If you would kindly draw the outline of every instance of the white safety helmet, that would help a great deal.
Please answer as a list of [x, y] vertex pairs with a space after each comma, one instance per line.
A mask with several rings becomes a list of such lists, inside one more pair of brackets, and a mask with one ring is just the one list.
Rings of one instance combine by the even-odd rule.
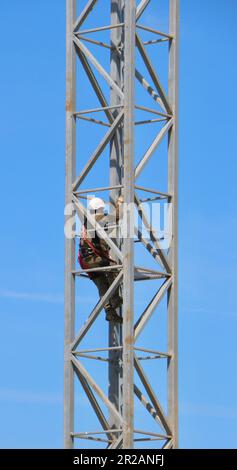
[[104, 209], [105, 208], [105, 204], [103, 200], [101, 198], [95, 197], [91, 199], [88, 206], [91, 211], [95, 211], [100, 209]]

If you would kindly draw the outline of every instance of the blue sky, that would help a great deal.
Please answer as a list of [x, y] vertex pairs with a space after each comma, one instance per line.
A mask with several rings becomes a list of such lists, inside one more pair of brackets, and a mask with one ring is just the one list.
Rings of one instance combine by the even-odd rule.
[[[63, 327], [64, 241], [63, 227], [65, 123], [65, 0], [42, 0], [38, 2], [12, 0], [2, 0], [0, 25], [1, 73], [1, 103], [0, 126], [2, 163], [1, 182], [1, 241], [0, 300], [1, 305], [0, 444], [0, 448], [62, 448], [63, 410], [62, 404], [63, 386]], [[235, 448], [237, 440], [237, 381], [235, 372], [237, 313], [235, 292], [237, 259], [235, 246], [236, 220], [236, 142], [237, 66], [234, 60], [237, 40], [236, 22], [237, 6], [235, 0], [203, 0], [195, 1], [181, 0], [180, 112], [179, 231], [179, 260], [180, 280], [179, 284], [180, 422], [180, 446], [184, 448]], [[83, 293], [85, 306], [96, 299], [96, 291], [89, 286]], [[161, 13], [165, 2], [161, 0]]]

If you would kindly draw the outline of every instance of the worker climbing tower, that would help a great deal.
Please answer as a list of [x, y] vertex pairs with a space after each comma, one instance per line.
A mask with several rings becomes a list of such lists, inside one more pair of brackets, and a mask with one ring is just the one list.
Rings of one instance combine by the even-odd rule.
[[[66, 170], [65, 245], [65, 383], [64, 406], [64, 448], [83, 447], [88, 445], [114, 449], [139, 447], [178, 448], [177, 329], [177, 184], [178, 162], [177, 122], [178, 94], [178, 46], [179, 0], [66, 0], [67, 9], [66, 36]], [[107, 230], [97, 222], [95, 229], [99, 236], [104, 238], [110, 248], [110, 254], [114, 261], [113, 265], [95, 268], [97, 272], [112, 271], [116, 273], [115, 280], [101, 299], [96, 298], [97, 293], [90, 280], [88, 270], [79, 268], [77, 261], [79, 222], [85, 219], [94, 224], [88, 208], [88, 201], [93, 195], [103, 198], [108, 205], [108, 212], [114, 222]], [[123, 325], [105, 321], [103, 307], [119, 285], [123, 302], [120, 313], [123, 318]], [[115, 220], [116, 200], [123, 195], [123, 211], [119, 222]]]

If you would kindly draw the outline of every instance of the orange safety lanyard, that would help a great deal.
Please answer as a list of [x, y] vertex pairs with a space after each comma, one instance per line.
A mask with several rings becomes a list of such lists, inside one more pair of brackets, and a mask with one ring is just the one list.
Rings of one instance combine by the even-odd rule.
[[94, 245], [87, 237], [87, 235], [85, 227], [83, 225], [82, 231], [83, 239], [87, 245], [91, 248], [94, 253], [98, 256], [107, 258], [109, 261], [116, 264], [116, 262], [111, 258], [110, 257], [106, 252], [103, 252], [103, 253], [97, 250]]

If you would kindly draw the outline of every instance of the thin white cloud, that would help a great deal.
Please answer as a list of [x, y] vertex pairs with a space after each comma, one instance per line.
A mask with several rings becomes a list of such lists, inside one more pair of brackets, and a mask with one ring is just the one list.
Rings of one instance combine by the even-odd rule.
[[209, 404], [190, 403], [181, 403], [180, 408], [180, 412], [184, 415], [188, 415], [217, 418], [232, 419], [237, 419], [237, 408], [232, 407], [227, 405]]
[[[30, 292], [23, 292], [6, 289], [2, 290], [0, 290], [0, 298], [4, 298], [21, 300], [28, 301], [36, 301], [50, 303], [62, 303], [64, 302], [64, 298], [63, 294], [38, 293]], [[83, 297], [77, 296], [76, 298], [76, 302], [81, 303], [97, 302], [98, 301], [98, 297], [94, 296], [88, 297]]]
[[217, 316], [224, 316], [233, 317], [237, 317], [237, 311], [223, 310], [214, 310], [210, 309], [207, 307], [180, 307], [180, 311], [185, 313], [186, 314], [205, 314]]
[[9, 402], [33, 404], [44, 404], [55, 405], [62, 404], [63, 400], [62, 395], [56, 393], [40, 392], [36, 392], [28, 390], [22, 390], [12, 389], [0, 388], [0, 402]]
[[11, 290], [6, 289], [4, 290], [0, 290], [0, 297], [3, 298], [8, 298], [22, 300], [34, 301], [38, 301], [52, 303], [62, 303], [63, 301], [63, 295], [59, 294], [38, 293], [26, 292], [22, 292]]
[[[49, 405], [58, 405], [62, 406], [63, 402], [63, 394], [57, 393], [44, 392], [40, 392], [29, 390], [22, 390], [14, 389], [0, 388], [0, 403], [9, 403], [26, 404]], [[84, 406], [88, 403], [86, 398], [84, 394], [77, 394], [78, 401], [76, 406]]]

